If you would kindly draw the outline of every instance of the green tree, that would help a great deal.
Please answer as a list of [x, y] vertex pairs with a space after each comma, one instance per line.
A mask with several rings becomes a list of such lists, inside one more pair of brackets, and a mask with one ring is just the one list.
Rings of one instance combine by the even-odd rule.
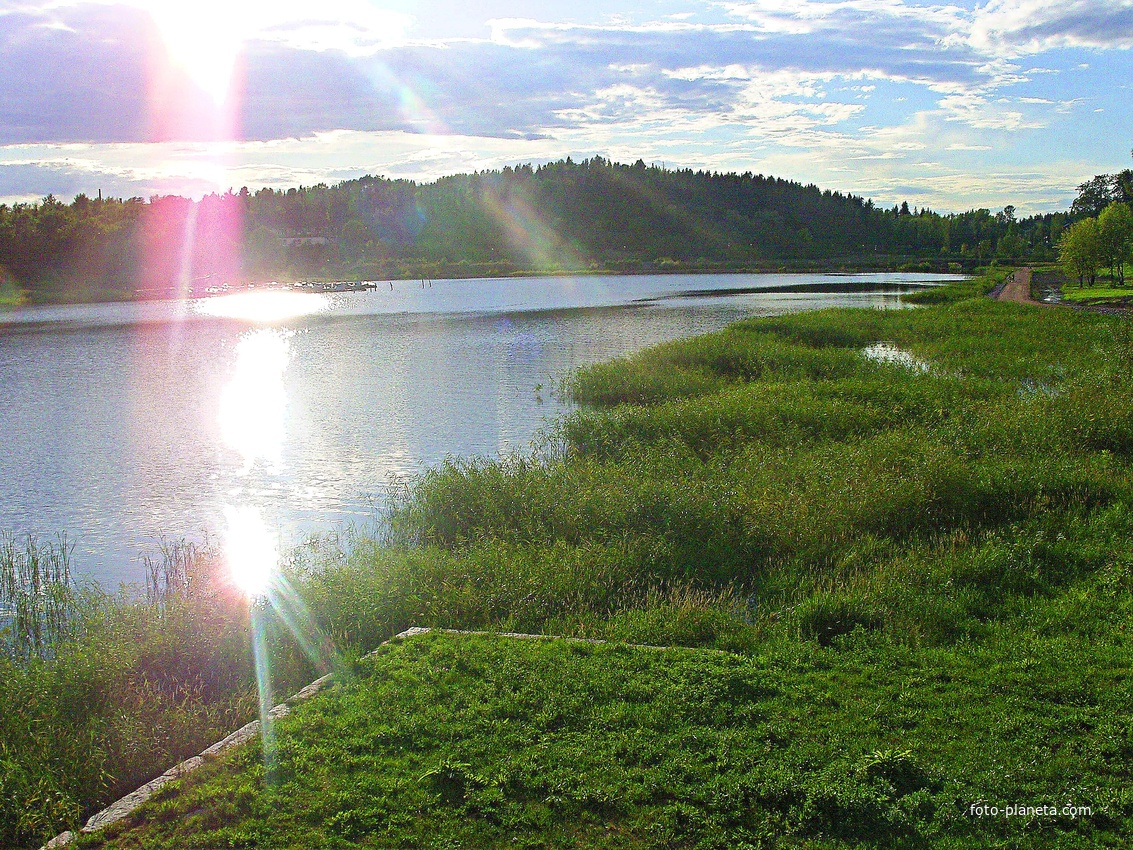
[[1012, 217], [1006, 233], [999, 240], [997, 247], [997, 257], [1016, 261], [1023, 253], [1026, 245], [1021, 235], [1019, 225]]
[[282, 253], [281, 243], [277, 235], [268, 228], [262, 225], [258, 225], [252, 229], [245, 239], [244, 250], [244, 261], [247, 269], [255, 275], [273, 275], [278, 272], [281, 265], [280, 260]]
[[372, 234], [362, 221], [352, 218], [343, 225], [340, 239], [340, 243], [346, 255], [352, 258], [359, 258], [364, 257], [372, 238]]
[[1123, 286], [1125, 280], [1124, 267], [1127, 262], [1133, 261], [1133, 212], [1127, 204], [1115, 202], [1106, 207], [1098, 218], [1098, 236], [1101, 261], [1110, 268], [1113, 279]]
[[1083, 286], [1087, 278], [1092, 286], [1095, 281], [1097, 272], [1101, 259], [1101, 249], [1097, 219], [1088, 218], [1080, 220], [1064, 231], [1059, 241], [1059, 260], [1067, 274], [1078, 279], [1079, 286]]
[[1071, 207], [1071, 214], [1075, 216], [1096, 216], [1112, 202], [1119, 199], [1119, 189], [1115, 180], [1115, 175], [1105, 174], [1100, 174], [1078, 186], [1078, 194]]

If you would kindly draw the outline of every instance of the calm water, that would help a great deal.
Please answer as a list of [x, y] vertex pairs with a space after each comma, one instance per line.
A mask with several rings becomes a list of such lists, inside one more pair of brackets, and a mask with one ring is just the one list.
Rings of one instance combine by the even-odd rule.
[[[409, 475], [450, 456], [486, 455], [528, 446], [534, 434], [566, 409], [550, 392], [561, 375], [580, 366], [631, 352], [655, 343], [714, 330], [740, 319], [838, 305], [897, 308], [900, 290], [929, 281], [928, 275], [732, 275], [728, 276], [650, 276], [472, 281], [400, 282], [373, 292], [333, 294], [264, 293], [200, 301], [26, 309], [0, 315], [0, 530], [49, 536], [64, 530], [75, 542], [76, 572], [109, 584], [141, 580], [140, 552], [153, 551], [159, 535], [199, 539], [207, 532], [220, 537], [249, 520], [283, 545], [347, 522], [368, 523], [391, 477]], [[823, 292], [845, 284], [877, 283], [877, 291]], [[811, 291], [742, 292], [803, 284]]]

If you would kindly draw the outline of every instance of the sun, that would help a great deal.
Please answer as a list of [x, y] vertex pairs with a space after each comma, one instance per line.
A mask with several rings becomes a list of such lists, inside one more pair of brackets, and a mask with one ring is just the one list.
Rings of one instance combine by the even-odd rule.
[[156, 1], [146, 5], [161, 35], [164, 46], [172, 64], [179, 68], [219, 106], [228, 99], [237, 60], [248, 35], [243, 5], [237, 1], [200, 0], [190, 3]]

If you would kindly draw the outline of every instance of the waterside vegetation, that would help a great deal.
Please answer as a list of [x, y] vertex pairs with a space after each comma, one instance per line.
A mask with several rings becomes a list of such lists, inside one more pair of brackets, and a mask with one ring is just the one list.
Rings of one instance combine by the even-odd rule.
[[[998, 281], [991, 275], [913, 296], [922, 310], [830, 310], [742, 322], [722, 332], [663, 346], [573, 375], [564, 389], [581, 405], [533, 450], [496, 460], [453, 460], [408, 483], [380, 540], [322, 541], [294, 554], [286, 583], [306, 613], [303, 643], [335, 648], [312, 661], [277, 619], [269, 631], [276, 694], [333, 664], [344, 684], [280, 722], [270, 768], [257, 745], [237, 751], [184, 783], [113, 833], [85, 839], [114, 846], [455, 846], [490, 845], [648, 847], [1119, 847], [1133, 838], [1133, 735], [1128, 624], [1133, 608], [1133, 350], [1126, 317], [995, 302], [981, 296]], [[176, 580], [148, 600], [87, 592], [77, 594], [66, 634], [37, 652], [13, 637], [0, 666], [0, 759], [4, 764], [0, 844], [32, 846], [256, 715], [253, 618], [218, 580]], [[435, 637], [398, 644], [363, 662], [358, 657], [409, 625], [533, 632], [685, 648], [676, 653]], [[1075, 816], [976, 817], [978, 805], [1075, 806]], [[185, 573], [211, 575], [203, 553]]]
[[548, 273], [878, 269], [969, 270], [988, 261], [1053, 261], [1057, 240], [1068, 223], [1087, 213], [1052, 213], [1017, 219], [1013, 207], [943, 215], [902, 202], [885, 209], [862, 197], [763, 175], [667, 169], [639, 161], [629, 166], [597, 157], [445, 177], [429, 184], [369, 177], [328, 185], [210, 195], [196, 202], [180, 197], [116, 199], [79, 195], [69, 204], [50, 196], [35, 204], [0, 205], [0, 269], [32, 302], [87, 301], [202, 295], [225, 287], [273, 281], [477, 277]]

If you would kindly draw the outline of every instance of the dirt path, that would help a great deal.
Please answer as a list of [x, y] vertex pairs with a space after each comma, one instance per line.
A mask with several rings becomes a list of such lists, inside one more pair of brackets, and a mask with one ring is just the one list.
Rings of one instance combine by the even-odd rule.
[[1014, 270], [1005, 280], [1001, 290], [995, 297], [997, 300], [1021, 303], [1038, 304], [1042, 303], [1032, 298], [1030, 289], [1031, 281], [1031, 267], [1025, 267]]

